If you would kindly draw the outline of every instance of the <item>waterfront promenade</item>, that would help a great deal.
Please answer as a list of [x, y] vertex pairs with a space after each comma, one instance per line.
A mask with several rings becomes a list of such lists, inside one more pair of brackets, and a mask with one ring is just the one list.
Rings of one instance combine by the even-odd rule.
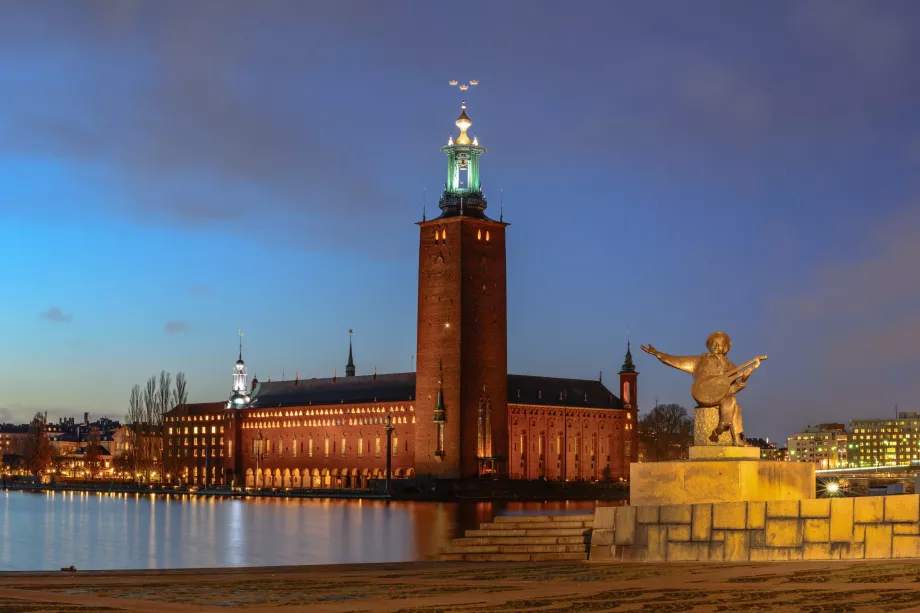
[[317, 613], [372, 612], [433, 613], [443, 611], [513, 613], [517, 612], [640, 611], [655, 613], [679, 611], [804, 611], [817, 612], [920, 611], [920, 560], [903, 562], [770, 563], [616, 564], [566, 563], [515, 564], [421, 563], [140, 572], [0, 573], [0, 611], [16, 613], [39, 610], [52, 613], [100, 611], [226, 611], [228, 607]]

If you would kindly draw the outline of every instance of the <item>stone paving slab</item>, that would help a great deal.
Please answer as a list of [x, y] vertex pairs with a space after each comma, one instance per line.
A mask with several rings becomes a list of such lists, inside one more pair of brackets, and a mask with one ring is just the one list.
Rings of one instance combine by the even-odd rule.
[[442, 611], [514, 613], [519, 612], [642, 611], [647, 613], [737, 611], [775, 612], [806, 611], [815, 613], [889, 611], [920, 611], [920, 559], [895, 562], [854, 562], [599, 564], [562, 562], [544, 563], [420, 563], [268, 568], [57, 573], [0, 573], [0, 611], [15, 613], [109, 611], [223, 611], [232, 608], [255, 611], [280, 609], [293, 612], [332, 613], [356, 612], [433, 613]]

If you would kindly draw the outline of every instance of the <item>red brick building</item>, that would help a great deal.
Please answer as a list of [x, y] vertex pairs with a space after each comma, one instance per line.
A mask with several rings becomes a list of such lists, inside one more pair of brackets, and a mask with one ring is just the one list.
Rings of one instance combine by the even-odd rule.
[[233, 391], [229, 402], [194, 404], [176, 408], [166, 416], [166, 463], [175, 476], [196, 484], [305, 488], [359, 488], [384, 474], [386, 463], [386, 416], [392, 423], [392, 469], [394, 478], [428, 477], [450, 479], [495, 475], [521, 479], [596, 480], [627, 478], [638, 449], [636, 422], [637, 376], [629, 349], [619, 376], [619, 398], [598, 381], [509, 374], [507, 369], [506, 222], [486, 217], [487, 202], [479, 183], [479, 157], [486, 150], [465, 134], [471, 124], [464, 106], [457, 123], [461, 134], [440, 150], [448, 156], [448, 175], [437, 218], [420, 222], [417, 342], [417, 373], [356, 376], [351, 344], [345, 377], [247, 384], [241, 349], [233, 374]]

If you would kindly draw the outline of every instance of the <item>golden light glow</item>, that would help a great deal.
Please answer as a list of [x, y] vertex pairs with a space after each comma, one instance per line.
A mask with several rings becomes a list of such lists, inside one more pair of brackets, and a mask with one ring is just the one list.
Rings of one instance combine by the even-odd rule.
[[448, 322], [444, 322], [446, 323], [444, 325], [445, 329], [449, 329], [451, 326], [452, 325]]

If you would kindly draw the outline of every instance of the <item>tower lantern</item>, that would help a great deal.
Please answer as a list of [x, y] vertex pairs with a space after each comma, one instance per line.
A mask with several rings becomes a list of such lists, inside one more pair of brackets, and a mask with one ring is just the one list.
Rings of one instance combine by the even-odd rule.
[[462, 215], [476, 217], [485, 217], [483, 212], [487, 207], [487, 202], [482, 192], [479, 169], [479, 156], [487, 150], [480, 146], [476, 137], [471, 140], [467, 133], [472, 123], [466, 112], [467, 106], [465, 100], [461, 106], [461, 113], [455, 123], [460, 130], [460, 134], [455, 141], [451, 135], [447, 145], [441, 148], [448, 158], [447, 180], [439, 204], [444, 216]]

